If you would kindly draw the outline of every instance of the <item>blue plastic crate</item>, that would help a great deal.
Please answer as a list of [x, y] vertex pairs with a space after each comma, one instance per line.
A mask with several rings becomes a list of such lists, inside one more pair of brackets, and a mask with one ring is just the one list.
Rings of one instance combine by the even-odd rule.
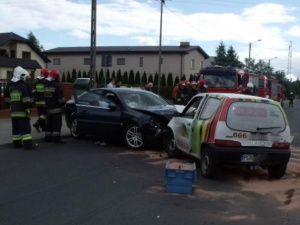
[[164, 169], [163, 177], [163, 181], [166, 180], [167, 182], [166, 192], [175, 193], [179, 193], [188, 194], [192, 193], [192, 189], [193, 181], [194, 183], [197, 179], [196, 171], [196, 167], [195, 163], [170, 162], [168, 161]]

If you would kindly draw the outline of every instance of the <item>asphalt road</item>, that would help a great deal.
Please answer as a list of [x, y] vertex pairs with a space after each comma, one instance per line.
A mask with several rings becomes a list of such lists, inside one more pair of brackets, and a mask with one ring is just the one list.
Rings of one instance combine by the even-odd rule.
[[[156, 151], [148, 151], [134, 152], [119, 146], [99, 147], [89, 140], [75, 140], [68, 138], [66, 144], [59, 144], [43, 143], [43, 149], [36, 151], [29, 151], [15, 150], [7, 146], [0, 151], [0, 178], [1, 182], [0, 191], [0, 225], [26, 224], [30, 225], [65, 224], [105, 224], [109, 225], [120, 224], [140, 225], [165, 224], [255, 224], [299, 224], [299, 180], [300, 176], [299, 171], [289, 171], [283, 180], [276, 181], [270, 181], [265, 171], [256, 170], [246, 171], [239, 169], [227, 168], [222, 170], [217, 180], [204, 179], [198, 176], [198, 181], [193, 184], [193, 194], [166, 193], [166, 183], [162, 179], [164, 168], [168, 159], [163, 153]], [[192, 160], [185, 157], [184, 162]]]
[[[278, 224], [299, 225], [300, 195], [300, 169], [298, 162], [291, 162], [285, 176], [280, 180], [270, 180], [266, 171], [256, 168], [252, 170], [247, 170], [240, 168], [227, 167], [220, 170], [218, 178], [214, 180], [201, 178], [198, 165], [197, 170], [197, 180], [193, 185], [193, 194], [166, 193], [166, 186], [167, 182], [162, 179], [164, 170], [168, 159], [165, 154], [157, 150], [132, 151], [115, 143], [105, 148], [94, 144], [93, 140], [76, 140], [66, 136], [66, 144], [45, 143], [40, 139], [36, 139], [40, 145], [40, 149], [35, 151], [14, 150], [11, 145], [1, 145], [0, 156], [0, 225], [67, 225], [90, 225], [94, 224], [109, 225], [153, 225], [160, 224], [164, 225], [185, 224], [193, 225], [222, 224], [239, 225]], [[187, 157], [176, 161], [191, 162], [194, 160]]]

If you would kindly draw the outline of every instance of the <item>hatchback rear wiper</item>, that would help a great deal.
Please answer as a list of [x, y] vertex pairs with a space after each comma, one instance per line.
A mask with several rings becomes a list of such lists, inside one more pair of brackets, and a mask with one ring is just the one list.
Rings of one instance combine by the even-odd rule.
[[272, 129], [277, 129], [282, 127], [257, 127], [256, 129], [257, 131], [261, 130]]

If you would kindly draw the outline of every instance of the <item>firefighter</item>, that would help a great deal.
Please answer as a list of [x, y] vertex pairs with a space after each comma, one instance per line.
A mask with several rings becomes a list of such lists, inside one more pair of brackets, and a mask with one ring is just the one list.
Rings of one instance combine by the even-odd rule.
[[200, 93], [206, 93], [207, 92], [206, 83], [204, 79], [200, 79], [202, 80], [199, 80], [198, 85], [199, 83], [199, 87], [198, 88]]
[[34, 144], [32, 140], [31, 131], [30, 120], [31, 112], [30, 110], [32, 106], [31, 95], [31, 91], [27, 83], [26, 84], [26, 79], [30, 78], [29, 72], [19, 66], [14, 69], [13, 76], [11, 80], [7, 86], [5, 90], [5, 101], [9, 108], [11, 113], [13, 141], [14, 148], [20, 148], [25, 147], [26, 150], [34, 149], [38, 148], [38, 144]]
[[186, 85], [184, 81], [180, 81], [178, 85], [178, 89], [176, 95], [176, 104], [183, 105], [185, 105], [186, 102], [187, 92], [188, 94], [187, 90]]
[[40, 75], [36, 80], [33, 86], [33, 94], [35, 105], [37, 109], [39, 119], [33, 124], [33, 126], [39, 133], [41, 128], [43, 132], [45, 130], [46, 120], [46, 111], [44, 95], [44, 89], [46, 81], [46, 79], [50, 73], [51, 72], [47, 69], [45, 68], [41, 70]]
[[248, 95], [254, 95], [253, 91], [253, 87], [254, 87], [252, 83], [250, 81], [248, 84], [247, 82], [247, 87], [245, 91], [243, 91], [243, 94]]
[[197, 88], [197, 83], [196, 81], [192, 81], [191, 83], [191, 87], [187, 96], [186, 103], [187, 104], [195, 95], [199, 93], [198, 89]]
[[293, 102], [294, 96], [293, 92], [290, 92], [290, 95], [288, 96], [289, 102], [289, 107], [293, 107]]
[[63, 107], [65, 106], [65, 102], [64, 98], [63, 91], [60, 84], [59, 85], [60, 79], [60, 73], [55, 69], [50, 72], [50, 73], [48, 78], [46, 78], [46, 82], [44, 90], [44, 94], [46, 106], [46, 111], [47, 115], [45, 131], [45, 141], [50, 142], [61, 143], [65, 143], [65, 142], [61, 137], [62, 119]]

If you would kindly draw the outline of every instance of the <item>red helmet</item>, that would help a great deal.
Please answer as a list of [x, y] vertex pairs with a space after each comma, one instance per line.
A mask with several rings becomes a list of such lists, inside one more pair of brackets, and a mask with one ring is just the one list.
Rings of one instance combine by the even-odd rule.
[[204, 79], [201, 79], [199, 82], [199, 84], [204, 86], [206, 83]]
[[50, 71], [46, 68], [45, 68], [41, 70], [40, 75], [42, 77], [48, 77], [50, 73]]
[[180, 81], [178, 85], [180, 87], [178, 88], [182, 88], [187, 85], [185, 83], [184, 81]]
[[61, 80], [60, 79], [60, 73], [58, 72], [59, 71], [55, 69], [51, 71], [49, 76], [53, 79], [57, 81]]

